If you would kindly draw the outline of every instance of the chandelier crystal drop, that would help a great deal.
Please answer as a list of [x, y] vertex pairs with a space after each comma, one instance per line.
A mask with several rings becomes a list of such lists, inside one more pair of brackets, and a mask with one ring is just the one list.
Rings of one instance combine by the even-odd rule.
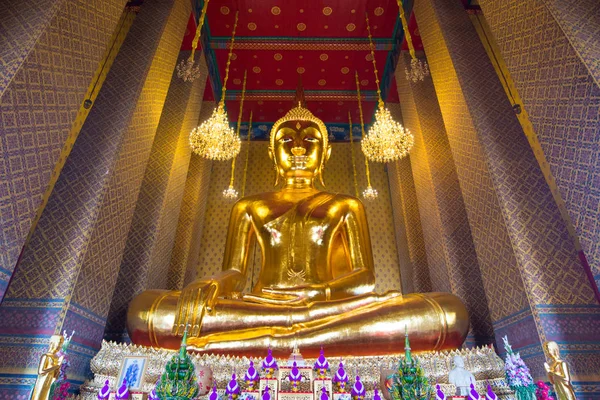
[[378, 97], [378, 108], [375, 114], [375, 120], [361, 144], [361, 148], [367, 159], [377, 162], [382, 162], [386, 163], [398, 160], [406, 156], [414, 144], [414, 139], [411, 133], [400, 124], [393, 119], [390, 112], [385, 106], [381, 96], [378, 75], [375, 58], [374, 49], [368, 16], [366, 14], [366, 22], [372, 59], [373, 64]]
[[210, 118], [197, 127], [193, 129], [190, 135], [190, 145], [193, 152], [204, 158], [222, 161], [232, 159], [240, 152], [241, 142], [239, 137], [229, 124], [224, 102], [226, 93], [226, 86], [228, 78], [238, 20], [238, 12], [236, 12], [226, 69], [220, 100], [218, 105], [213, 112]]
[[369, 185], [363, 192], [363, 197], [368, 200], [375, 200], [378, 196], [378, 191], [371, 186]]
[[228, 160], [234, 157], [239, 153], [241, 146], [241, 141], [229, 124], [227, 115], [222, 104], [220, 104], [213, 112], [210, 118], [197, 127], [193, 129], [190, 135], [190, 145], [193, 152], [207, 159], [223, 161]]
[[393, 119], [389, 110], [381, 104], [375, 114], [375, 121], [361, 144], [362, 150], [368, 159], [377, 162], [391, 162], [405, 157], [412, 148], [414, 144], [414, 138], [412, 134], [400, 124]]

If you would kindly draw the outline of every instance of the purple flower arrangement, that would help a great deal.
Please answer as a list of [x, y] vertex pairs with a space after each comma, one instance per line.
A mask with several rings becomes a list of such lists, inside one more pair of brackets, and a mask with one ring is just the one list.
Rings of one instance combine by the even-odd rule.
[[533, 382], [533, 379], [529, 369], [518, 353], [514, 353], [506, 335], [503, 339], [505, 349], [507, 353], [505, 361], [505, 371], [508, 385], [514, 390], [517, 400], [534, 400], [536, 387]]

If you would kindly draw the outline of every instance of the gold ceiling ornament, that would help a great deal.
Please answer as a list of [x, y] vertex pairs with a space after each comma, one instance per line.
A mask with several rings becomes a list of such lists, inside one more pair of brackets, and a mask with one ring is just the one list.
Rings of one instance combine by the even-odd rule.
[[[381, 94], [374, 50], [368, 15], [365, 13], [368, 34], [378, 98], [378, 108], [375, 114], [375, 121], [372, 125], [368, 133], [362, 141], [361, 146], [363, 152], [369, 160], [377, 162], [393, 162], [406, 156], [413, 146], [414, 142], [414, 138], [412, 134], [399, 123], [392, 118], [390, 111], [386, 108], [382, 99]], [[358, 75], [356, 72], [356, 78], [358, 83]]]
[[[378, 194], [377, 190], [372, 187], [370, 177], [370, 171], [368, 157], [365, 156], [365, 170], [367, 181], [367, 188], [363, 192], [363, 197], [368, 200], [373, 200], [377, 198]], [[357, 70], [355, 72], [355, 76], [357, 91], [357, 97], [361, 128], [361, 137], [363, 143], [366, 139], [364, 124], [364, 120], [362, 107], [360, 87]], [[364, 153], [364, 147], [363, 150]]]
[[247, 178], [247, 173], [249, 160], [250, 150], [250, 146], [252, 134], [252, 122], [253, 114], [251, 110], [248, 124], [247, 145], [247, 150], [245, 158], [245, 162], [243, 174], [242, 189], [242, 194], [241, 192], [242, 199], [245, 195], [245, 191]]
[[411, 57], [411, 63], [410, 70], [405, 68], [406, 79], [415, 82], [422, 81], [430, 74], [427, 62], [416, 57], [415, 51], [405, 15], [404, 9], [401, 0], [397, 0], [399, 8], [400, 17], [405, 35], [405, 37]]
[[[223, 191], [223, 197], [230, 199], [234, 199], [238, 197], [238, 193], [234, 187], [235, 173], [235, 169], [237, 157], [236, 155], [232, 160], [231, 167], [231, 175], [230, 180], [229, 187]], [[247, 79], [247, 70], [245, 70], [244, 75], [242, 91], [240, 104], [237, 124], [236, 135], [239, 138], [240, 129], [243, 112], [243, 107], [245, 96], [246, 85]]]
[[218, 105], [213, 112], [210, 118], [194, 129], [192, 131], [190, 135], [190, 145], [193, 152], [205, 158], [213, 160], [228, 160], [233, 158], [239, 153], [241, 145], [239, 137], [229, 125], [228, 118], [225, 108], [226, 86], [228, 78], [238, 19], [238, 12], [236, 12], [227, 64], [226, 65], [226, 71], [222, 89], [221, 98]]
[[187, 60], [182, 60], [177, 66], [177, 76], [185, 82], [192, 82], [201, 76], [200, 66], [195, 64], [195, 52], [197, 48], [205, 18], [208, 4], [210, 0], [205, 0], [201, 13], [201, 14], [192, 43], [192, 50], [190, 56]]
[[355, 158], [354, 144], [353, 137], [353, 133], [352, 120], [350, 111], [348, 111], [349, 125], [349, 135], [351, 151], [351, 155], [353, 175], [353, 182], [355, 191], [355, 195], [358, 199], [359, 195], [357, 179], [357, 174]]

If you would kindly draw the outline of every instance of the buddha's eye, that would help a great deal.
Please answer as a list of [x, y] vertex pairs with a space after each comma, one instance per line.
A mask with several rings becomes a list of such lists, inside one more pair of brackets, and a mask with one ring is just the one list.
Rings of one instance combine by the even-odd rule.
[[278, 140], [280, 141], [278, 142], [283, 143], [287, 143], [292, 141], [292, 139], [288, 137], [284, 137]]
[[318, 139], [311, 137], [305, 137], [304, 140], [310, 142], [318, 142]]

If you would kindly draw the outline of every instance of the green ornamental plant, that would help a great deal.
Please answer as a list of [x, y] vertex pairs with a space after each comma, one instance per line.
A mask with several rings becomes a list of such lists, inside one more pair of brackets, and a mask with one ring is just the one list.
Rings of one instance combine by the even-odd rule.
[[430, 400], [433, 396], [433, 390], [426, 377], [423, 369], [420, 365], [418, 358], [411, 355], [411, 351], [408, 334], [405, 334], [405, 355], [400, 359], [397, 373], [393, 375], [393, 382], [390, 394], [393, 400]]
[[186, 350], [187, 344], [187, 330], [184, 334], [179, 352], [173, 356], [169, 362], [165, 365], [165, 370], [155, 388], [155, 392], [158, 398], [162, 400], [191, 400], [197, 397], [199, 390], [197, 379], [195, 372], [195, 368]]

